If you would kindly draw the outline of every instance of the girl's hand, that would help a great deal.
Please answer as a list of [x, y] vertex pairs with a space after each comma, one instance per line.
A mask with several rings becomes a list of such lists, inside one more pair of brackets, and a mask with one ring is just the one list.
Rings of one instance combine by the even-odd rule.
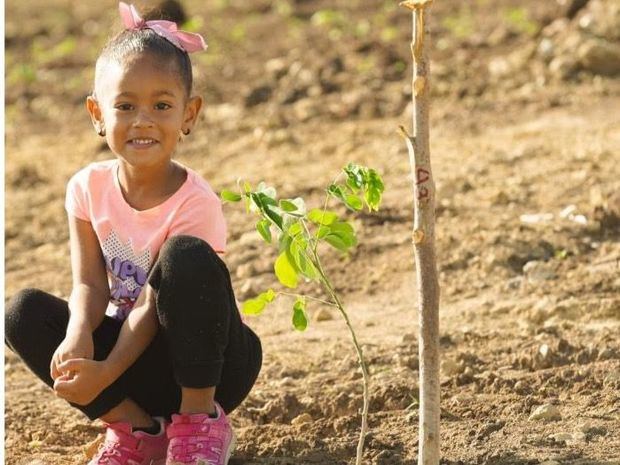
[[78, 358], [65, 361], [59, 364], [57, 368], [62, 374], [56, 378], [53, 387], [57, 396], [78, 405], [86, 405], [93, 401], [108, 385], [112, 383], [111, 374], [108, 365], [105, 361], [99, 361], [83, 358]]
[[53, 380], [61, 376], [63, 370], [59, 370], [59, 365], [63, 362], [73, 359], [81, 358], [86, 359], [92, 359], [94, 356], [94, 347], [92, 335], [90, 332], [84, 330], [80, 331], [73, 331], [69, 328], [66, 336], [53, 354], [50, 366], [50, 373]]

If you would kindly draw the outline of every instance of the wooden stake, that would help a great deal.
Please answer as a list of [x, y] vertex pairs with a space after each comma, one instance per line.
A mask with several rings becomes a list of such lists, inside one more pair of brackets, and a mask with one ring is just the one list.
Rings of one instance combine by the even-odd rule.
[[419, 339], [420, 383], [419, 446], [418, 465], [438, 465], [440, 456], [440, 433], [439, 429], [440, 413], [439, 354], [439, 289], [434, 242], [435, 206], [435, 190], [430, 161], [429, 136], [429, 102], [430, 80], [429, 45], [430, 40], [429, 11], [432, 0], [410, 0], [399, 3], [412, 11], [413, 29], [411, 48], [414, 62], [412, 89], [414, 110], [413, 115], [413, 136], [409, 135], [403, 127], [400, 128], [408, 149], [413, 180], [414, 208], [414, 222], [412, 238], [415, 259], [418, 295], [420, 335]]

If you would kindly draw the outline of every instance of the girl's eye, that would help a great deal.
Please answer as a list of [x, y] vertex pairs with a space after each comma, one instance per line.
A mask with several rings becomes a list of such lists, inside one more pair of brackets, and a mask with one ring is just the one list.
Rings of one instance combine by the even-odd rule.
[[168, 104], [163, 102], [160, 102], [155, 105], [155, 107], [156, 109], [161, 110], [165, 110], [171, 108], [171, 105]]
[[132, 105], [126, 103], [122, 103], [115, 106], [116, 109], [119, 110], [124, 111], [128, 111], [132, 109]]

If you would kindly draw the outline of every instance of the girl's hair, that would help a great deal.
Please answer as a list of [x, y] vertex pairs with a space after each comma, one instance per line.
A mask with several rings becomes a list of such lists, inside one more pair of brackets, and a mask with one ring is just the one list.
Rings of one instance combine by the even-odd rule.
[[182, 50], [149, 28], [134, 30], [125, 30], [114, 37], [105, 45], [97, 61], [96, 70], [96, 80], [98, 80], [106, 64], [110, 62], [122, 63], [128, 57], [137, 54], [150, 54], [166, 63], [174, 63], [179, 73], [179, 77], [187, 97], [191, 94], [193, 82], [192, 66], [188, 53]]

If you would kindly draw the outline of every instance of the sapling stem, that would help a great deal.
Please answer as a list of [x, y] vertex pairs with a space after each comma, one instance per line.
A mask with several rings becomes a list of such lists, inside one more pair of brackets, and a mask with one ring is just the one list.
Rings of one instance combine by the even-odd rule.
[[413, 179], [414, 209], [414, 223], [412, 237], [416, 268], [420, 332], [419, 343], [420, 373], [420, 401], [418, 465], [438, 465], [440, 456], [440, 395], [439, 372], [439, 288], [436, 263], [434, 239], [435, 211], [435, 186], [431, 170], [429, 142], [429, 111], [430, 67], [429, 53], [430, 31], [428, 12], [432, 0], [407, 0], [399, 4], [412, 11], [412, 37], [411, 48], [413, 63], [412, 96], [414, 109], [412, 117], [414, 133], [411, 137], [402, 126], [401, 131], [407, 145]]
[[317, 268], [321, 276], [322, 281], [326, 289], [335, 302], [337, 307], [344, 319], [349, 330], [358, 358], [359, 364], [362, 370], [363, 382], [363, 399], [362, 420], [356, 455], [356, 465], [361, 465], [365, 438], [368, 426], [367, 420], [369, 407], [369, 375], [363, 354], [362, 348], [359, 343], [347, 313], [338, 296], [334, 290], [321, 265], [319, 257], [315, 253], [315, 258], [317, 262]]
[[[351, 336], [362, 372], [363, 398], [361, 429], [357, 448], [356, 465], [361, 465], [365, 438], [368, 427], [369, 395], [369, 375], [362, 349], [344, 306], [323, 268], [318, 251], [318, 242], [324, 242], [345, 253], [358, 242], [353, 226], [339, 218], [338, 214], [326, 209], [331, 196], [343, 202], [349, 210], [358, 211], [366, 204], [370, 212], [378, 210], [384, 188], [381, 178], [376, 170], [350, 163], [342, 170], [347, 177], [346, 184], [336, 184], [340, 176], [336, 177], [326, 190], [326, 197], [323, 209], [306, 212], [305, 204], [301, 198], [277, 200], [275, 190], [260, 182], [257, 192], [253, 191], [248, 183], [243, 183], [243, 192], [222, 191], [221, 196], [225, 201], [238, 202], [245, 198], [247, 211], [253, 210], [261, 216], [255, 227], [266, 243], [272, 243], [271, 227], [275, 227], [278, 232], [279, 255], [274, 264], [274, 271], [280, 282], [288, 288], [297, 288], [299, 275], [320, 284], [332, 301], [285, 291], [276, 292], [270, 289], [243, 303], [242, 311], [247, 314], [259, 315], [279, 294], [297, 297], [293, 307], [292, 325], [299, 330], [305, 330], [308, 322], [305, 308], [307, 298], [337, 308], [344, 319]], [[309, 224], [314, 224], [315, 234], [310, 231]], [[241, 179], [237, 183], [241, 191]]]

